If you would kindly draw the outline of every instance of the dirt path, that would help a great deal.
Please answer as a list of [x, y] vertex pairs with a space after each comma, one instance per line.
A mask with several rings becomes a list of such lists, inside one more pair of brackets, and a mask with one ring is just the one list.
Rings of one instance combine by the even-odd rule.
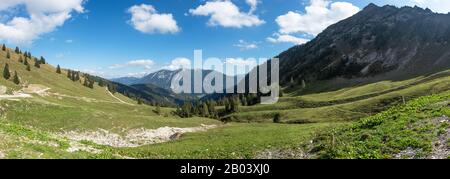
[[134, 106], [134, 104], [131, 104], [124, 101], [117, 97], [108, 90], [108, 88], [106, 88], [106, 90], [110, 95], [121, 103]]
[[115, 147], [137, 147], [145, 145], [168, 142], [169, 141], [176, 140], [182, 137], [182, 135], [186, 133], [203, 132], [218, 127], [215, 125], [201, 125], [200, 127], [186, 128], [163, 127], [156, 129], [144, 129], [144, 128], [127, 131], [125, 135], [118, 134], [102, 129], [97, 130], [99, 131], [85, 132], [78, 132], [74, 131], [68, 132], [61, 134], [55, 134], [58, 136], [70, 139], [76, 141], [91, 141], [97, 144], [110, 146]]

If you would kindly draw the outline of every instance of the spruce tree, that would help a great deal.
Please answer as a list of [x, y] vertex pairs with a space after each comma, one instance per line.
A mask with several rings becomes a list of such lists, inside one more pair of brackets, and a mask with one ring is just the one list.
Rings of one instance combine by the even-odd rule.
[[39, 60], [35, 58], [35, 62], [34, 66], [37, 68], [40, 68], [40, 61]]
[[25, 65], [27, 66], [26, 69], [27, 71], [31, 71], [31, 67], [30, 64]]
[[20, 53], [20, 51], [19, 47], [16, 47], [15, 49], [15, 53], [18, 54]]
[[86, 78], [85, 77], [83, 85], [86, 87], [90, 86], [89, 85], [88, 79]]
[[88, 87], [92, 89], [94, 88], [94, 85], [95, 81], [93, 80], [89, 80], [89, 86]]
[[41, 56], [40, 59], [40, 64], [46, 64], [46, 62], [45, 58]]
[[18, 85], [20, 84], [20, 80], [18, 76], [16, 70], [14, 74], [13, 82]]
[[17, 60], [21, 63], [23, 63], [23, 57], [21, 56], [19, 56], [19, 60]]
[[8, 80], [9, 78], [10, 80], [11, 75], [9, 69], [9, 64], [6, 63], [4, 69], [3, 73], [3, 77]]
[[29, 64], [27, 57], [25, 57], [24, 65], [28, 66]]
[[2, 46], [2, 50], [5, 51], [6, 51], [6, 47], [4, 43]]
[[8, 49], [6, 56], [7, 59], [10, 59], [11, 57], [9, 50]]
[[67, 74], [67, 78], [71, 79], [71, 75], [72, 71], [70, 70], [68, 70]]
[[61, 72], [60, 65], [57, 65], [56, 73], [61, 74]]
[[74, 77], [74, 81], [80, 81], [80, 76], [78, 71], [77, 73], [75, 73]]

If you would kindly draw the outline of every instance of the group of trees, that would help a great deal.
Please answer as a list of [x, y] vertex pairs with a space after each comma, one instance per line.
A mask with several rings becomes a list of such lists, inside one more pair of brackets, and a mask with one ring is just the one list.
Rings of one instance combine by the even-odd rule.
[[[6, 63], [3, 71], [3, 77], [7, 80], [9, 80], [11, 78], [11, 74], [9, 69], [9, 65], [10, 64]], [[19, 83], [20, 85], [20, 79], [17, 73], [17, 71], [15, 71], [14, 74], [13, 78], [13, 82], [18, 85]]]
[[220, 116], [219, 115], [216, 109], [216, 102], [212, 101], [205, 101], [207, 102], [202, 102], [194, 104], [193, 104], [189, 102], [185, 102], [181, 107], [177, 107], [176, 114], [181, 117], [184, 118], [189, 118], [194, 116], [205, 117], [213, 118], [217, 118]]
[[85, 74], [84, 77], [84, 81], [83, 86], [93, 89], [94, 87], [95, 82], [90, 75]]
[[73, 81], [76, 82], [76, 81], [80, 81], [80, 73], [81, 72], [77, 71], [68, 70], [67, 77], [68, 78]]

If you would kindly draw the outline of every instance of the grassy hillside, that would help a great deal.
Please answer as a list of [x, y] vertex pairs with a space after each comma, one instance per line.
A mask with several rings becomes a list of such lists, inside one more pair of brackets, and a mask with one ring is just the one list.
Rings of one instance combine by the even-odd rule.
[[356, 123], [331, 130], [319, 132], [315, 137], [311, 149], [319, 158], [450, 158], [450, 117], [450, 92], [443, 93], [419, 98], [411, 101], [405, 105], [394, 107], [388, 110], [373, 116], [365, 118]]
[[426, 95], [438, 93], [443, 91], [450, 90], [450, 70], [438, 73], [402, 81], [383, 81], [371, 84], [342, 89], [336, 91], [299, 96], [295, 96], [295, 93], [285, 95], [285, 97], [280, 98], [279, 103], [272, 105], [240, 106], [238, 113], [230, 115], [234, 121], [271, 122], [275, 114], [280, 114], [283, 122], [292, 123], [305, 123], [329, 121], [349, 121], [372, 115], [382, 111], [393, 105], [405, 102], [411, 99]]
[[[84, 87], [81, 83], [69, 80], [65, 70], [58, 74], [53, 66], [47, 64], [37, 68], [32, 66], [30, 71], [26, 71], [26, 66], [18, 61], [19, 55], [11, 51], [11, 58], [7, 60], [5, 51], [0, 51], [0, 65], [9, 64], [12, 74], [17, 71], [22, 81], [20, 85], [16, 85], [10, 80], [0, 79], [0, 85], [7, 87], [7, 93], [0, 97], [0, 158], [315, 158], [392, 158], [398, 155], [412, 151], [419, 157], [427, 156], [435, 150], [431, 145], [445, 128], [444, 124], [437, 124], [434, 120], [424, 121], [448, 114], [448, 106], [450, 79], [448, 71], [403, 81], [385, 81], [323, 93], [298, 96], [294, 93], [285, 95], [276, 105], [239, 106], [239, 112], [230, 115], [235, 121], [225, 125], [217, 120], [197, 117], [185, 119], [180, 118], [173, 114], [174, 108], [158, 108], [146, 105], [138, 105], [137, 102], [119, 94], [112, 94], [105, 88], [95, 84], [94, 89]], [[276, 124], [272, 121], [275, 114], [280, 114], [282, 123]], [[376, 114], [397, 105], [402, 105], [409, 102], [405, 107], [394, 108], [380, 114]], [[389, 144], [379, 140], [385, 136], [392, 140]], [[11, 97], [15, 94], [28, 94], [28, 97]], [[334, 139], [339, 139], [342, 143], [330, 142], [330, 135]], [[361, 144], [359, 139], [370, 136]], [[387, 150], [379, 151], [375, 147], [383, 147]], [[412, 100], [425, 95], [433, 96]], [[30, 65], [35, 63], [29, 59]], [[362, 127], [370, 124], [370, 128]], [[414, 116], [409, 119], [404, 116]], [[404, 128], [410, 124], [411, 128]], [[308, 143], [313, 140], [313, 144]]]

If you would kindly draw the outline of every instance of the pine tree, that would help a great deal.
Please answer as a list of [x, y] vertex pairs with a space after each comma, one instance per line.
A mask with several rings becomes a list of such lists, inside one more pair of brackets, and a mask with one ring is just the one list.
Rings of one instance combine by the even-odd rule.
[[80, 81], [80, 76], [78, 71], [77, 73], [75, 73], [74, 77], [74, 81]]
[[2, 50], [5, 51], [6, 51], [6, 47], [4, 43], [2, 46]]
[[70, 70], [68, 70], [67, 74], [67, 78], [71, 79], [71, 75], [72, 71]]
[[9, 78], [10, 80], [11, 75], [9, 69], [9, 64], [6, 63], [4, 69], [3, 73], [3, 77], [8, 80]]
[[10, 59], [11, 57], [9, 50], [8, 49], [6, 56], [7, 59]]
[[27, 71], [31, 71], [31, 67], [30, 64], [25, 65], [27, 66], [26, 69]]
[[57, 65], [56, 73], [61, 74], [61, 72], [60, 65]]
[[23, 63], [23, 57], [21, 56], [19, 56], [19, 60], [17, 60], [21, 63]]
[[46, 62], [45, 58], [41, 56], [40, 59], [40, 64], [46, 64]]
[[20, 84], [20, 80], [18, 76], [16, 70], [14, 74], [13, 82], [18, 85]]
[[29, 64], [27, 57], [26, 56], [24, 63], [24, 65], [28, 66]]
[[35, 62], [34, 66], [37, 68], [40, 68], [40, 61], [39, 60], [35, 58]]
[[93, 80], [89, 80], [89, 84], [88, 87], [92, 89], [94, 88], [94, 85], [95, 81]]
[[15, 53], [18, 54], [20, 53], [20, 51], [19, 47], [16, 47], [15, 49]]
[[89, 85], [88, 79], [86, 77], [84, 80], [83, 86], [88, 87]]

